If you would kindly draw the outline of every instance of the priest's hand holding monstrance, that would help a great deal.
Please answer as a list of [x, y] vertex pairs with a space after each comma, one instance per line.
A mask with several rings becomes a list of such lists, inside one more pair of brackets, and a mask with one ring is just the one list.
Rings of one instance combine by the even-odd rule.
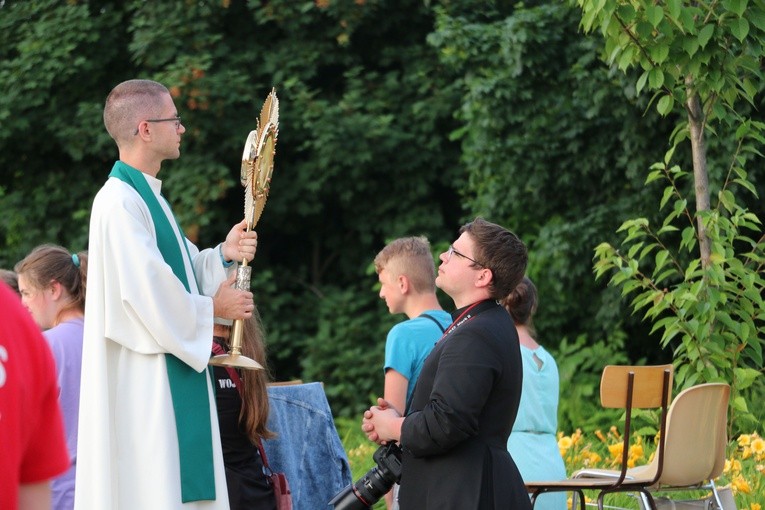
[[[246, 231], [253, 230], [263, 211], [269, 191], [278, 132], [278, 101], [274, 88], [265, 100], [256, 129], [250, 132], [246, 141], [242, 157], [241, 172], [241, 182], [245, 189], [244, 213], [247, 224]], [[217, 355], [210, 359], [210, 364], [250, 369], [263, 369], [259, 363], [241, 354], [243, 327], [243, 319], [234, 320], [230, 338], [231, 348], [228, 354]], [[251, 270], [245, 258], [237, 268], [236, 289], [250, 291]]]

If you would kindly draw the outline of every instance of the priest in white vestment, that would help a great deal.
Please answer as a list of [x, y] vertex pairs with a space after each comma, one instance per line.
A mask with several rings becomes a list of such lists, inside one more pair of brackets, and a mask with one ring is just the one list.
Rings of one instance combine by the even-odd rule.
[[103, 117], [107, 129], [118, 145], [120, 158], [93, 203], [89, 236], [89, 262], [86, 300], [75, 504], [76, 510], [229, 509], [213, 388], [207, 370], [213, 335], [213, 316], [242, 320], [251, 316], [254, 305], [251, 293], [233, 289], [235, 260], [253, 259], [258, 238], [254, 232], [247, 232], [244, 220], [233, 227], [222, 244], [201, 252], [185, 238], [169, 206], [160, 193], [162, 183], [157, 178], [162, 160], [179, 158], [183, 127], [169, 92], [163, 85], [147, 80], [131, 80], [116, 86], [107, 99]]

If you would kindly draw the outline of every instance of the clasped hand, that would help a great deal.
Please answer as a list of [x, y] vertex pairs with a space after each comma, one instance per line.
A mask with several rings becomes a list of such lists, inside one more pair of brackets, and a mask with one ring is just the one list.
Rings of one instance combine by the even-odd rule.
[[364, 412], [361, 429], [365, 432], [368, 439], [379, 444], [386, 444], [390, 441], [398, 441], [400, 434], [400, 413], [385, 400], [378, 397], [378, 405], [370, 407], [370, 409]]

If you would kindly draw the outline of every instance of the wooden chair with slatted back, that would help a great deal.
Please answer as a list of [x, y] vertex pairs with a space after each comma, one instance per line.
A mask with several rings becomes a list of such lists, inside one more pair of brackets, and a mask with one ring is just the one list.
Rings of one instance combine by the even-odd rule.
[[[686, 492], [696, 490], [706, 493], [711, 491], [717, 507], [721, 509], [726, 507], [713, 481], [722, 473], [726, 459], [728, 412], [730, 385], [723, 383], [704, 383], [685, 389], [673, 399], [668, 411], [662, 470], [656, 477], [659, 467], [658, 456], [647, 464], [628, 469], [627, 478], [631, 480], [656, 480], [647, 488], [651, 493], [679, 491]], [[574, 473], [574, 478], [614, 478], [617, 474], [617, 470], [585, 469]], [[641, 493], [642, 507], [651, 507], [648, 498]]]
[[[527, 482], [526, 487], [531, 496], [532, 508], [540, 494], [551, 492], [574, 492], [584, 506], [584, 490], [598, 490], [597, 502], [599, 510], [604, 508], [604, 495], [617, 492], [636, 491], [644, 495], [652, 510], [657, 510], [650, 493], [647, 488], [655, 484], [661, 475], [663, 467], [666, 431], [667, 409], [672, 387], [672, 365], [637, 366], [610, 365], [604, 368], [601, 379], [600, 388], [601, 405], [605, 408], [620, 408], [625, 410], [625, 419], [622, 434], [623, 439], [620, 469], [613, 472], [613, 476], [593, 478], [582, 477], [559, 480]], [[661, 409], [659, 437], [656, 456], [657, 464], [655, 472], [651, 478], [637, 480], [628, 476], [628, 459], [632, 436], [632, 419], [633, 409]]]

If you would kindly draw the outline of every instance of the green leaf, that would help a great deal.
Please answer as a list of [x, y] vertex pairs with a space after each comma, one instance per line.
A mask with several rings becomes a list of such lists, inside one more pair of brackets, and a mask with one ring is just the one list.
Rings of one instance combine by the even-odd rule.
[[670, 224], [662, 226], [658, 231], [656, 235], [660, 235], [669, 232], [674, 232], [679, 230], [678, 227], [677, 227], [673, 225]]
[[651, 40], [652, 36], [655, 29], [651, 23], [644, 21], [640, 21], [635, 28], [635, 32], [640, 40]]
[[619, 56], [617, 65], [620, 70], [625, 71], [633, 64], [633, 58], [635, 51], [632, 46], [627, 46]]
[[681, 247], [685, 247], [689, 249], [695, 245], [696, 239], [696, 231], [694, 227], [687, 227], [683, 229]]
[[739, 17], [743, 16], [746, 10], [748, 2], [747, 0], [723, 0], [722, 4], [724, 8], [734, 13]]
[[655, 267], [656, 265], [655, 271], [660, 270], [666, 263], [668, 259], [669, 253], [665, 250], [661, 250], [656, 253], [655, 258]]
[[672, 111], [674, 104], [674, 99], [670, 94], [662, 96], [657, 105], [657, 110], [660, 114], [664, 116], [668, 115]]
[[736, 410], [742, 412], [747, 412], [748, 408], [745, 399], [741, 396], [735, 396], [731, 401], [731, 407]]
[[747, 13], [747, 17], [754, 26], [761, 31], [765, 32], [765, 11], [762, 9], [750, 9]]
[[732, 34], [741, 42], [746, 38], [749, 32], [749, 25], [748, 21], [744, 18], [736, 18], [728, 21], [729, 26]]
[[664, 189], [664, 190], [662, 198], [659, 206], [662, 210], [667, 203], [674, 195], [674, 188], [670, 186], [669, 186]]
[[651, 70], [649, 74], [649, 86], [653, 89], [658, 89], [662, 87], [664, 83], [664, 75], [661, 69], [657, 67]]
[[639, 95], [641, 91], [642, 91], [645, 86], [647, 81], [648, 81], [649, 71], [644, 71], [639, 78], [636, 84], [636, 91]]
[[698, 44], [702, 48], [706, 47], [707, 44], [711, 38], [714, 32], [715, 26], [712, 24], [707, 24], [702, 27], [697, 37]]
[[732, 192], [726, 189], [721, 191], [718, 195], [720, 201], [727, 211], [730, 212], [735, 208], [736, 203], [735, 198]]
[[664, 63], [667, 59], [669, 55], [670, 49], [668, 44], [659, 44], [651, 49], [651, 56], [654, 61], [659, 64]]
[[762, 376], [759, 371], [752, 368], [734, 368], [733, 372], [736, 378], [736, 386], [739, 390], [743, 390], [747, 388], [753, 384], [758, 378]]
[[669, 0], [667, 3], [667, 7], [669, 16], [675, 19], [679, 18], [681, 12], [682, 6], [682, 0]]
[[619, 6], [617, 10], [620, 18], [627, 25], [631, 24], [636, 15], [636, 10], [630, 3], [626, 3]]
[[646, 19], [651, 23], [654, 28], [658, 27], [664, 16], [663, 9], [661, 5], [651, 4], [650, 3], [646, 5]]
[[673, 279], [678, 275], [678, 271], [673, 267], [668, 269], [655, 276], [654, 279], [657, 284], [661, 284], [665, 282], [665, 280], [671, 277]]
[[689, 56], [693, 57], [699, 49], [699, 43], [698, 38], [691, 36], [687, 36], [682, 39], [682, 46], [685, 51]]
[[695, 22], [694, 15], [691, 9], [683, 8], [680, 13], [680, 17], [681, 23], [685, 33], [693, 33], [695, 29]]

